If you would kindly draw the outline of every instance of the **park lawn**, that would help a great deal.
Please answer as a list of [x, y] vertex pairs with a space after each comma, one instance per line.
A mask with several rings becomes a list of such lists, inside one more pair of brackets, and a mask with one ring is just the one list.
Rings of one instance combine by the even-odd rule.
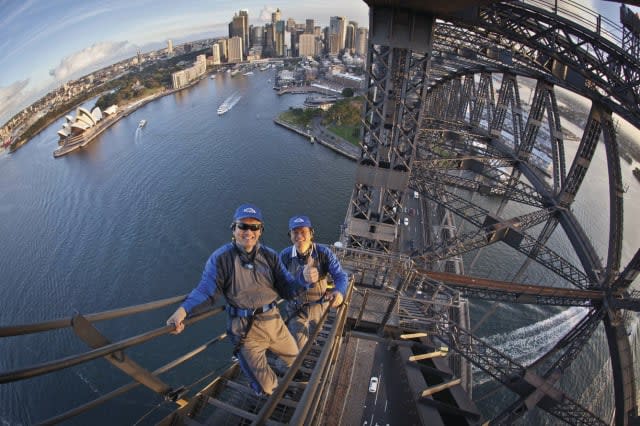
[[344, 139], [357, 146], [359, 146], [360, 140], [360, 125], [345, 125], [341, 126], [331, 125], [327, 127], [329, 131]]

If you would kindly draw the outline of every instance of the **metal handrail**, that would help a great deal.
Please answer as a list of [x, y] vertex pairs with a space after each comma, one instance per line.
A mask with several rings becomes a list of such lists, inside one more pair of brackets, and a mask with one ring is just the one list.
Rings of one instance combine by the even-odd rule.
[[[124, 385], [110, 392], [84, 404], [41, 422], [38, 424], [45, 425], [54, 425], [83, 413], [108, 401], [129, 391], [142, 384], [134, 381]], [[178, 366], [202, 352], [210, 346], [226, 338], [227, 334], [223, 333], [190, 351], [152, 372], [153, 376], [158, 376]]]
[[[187, 295], [182, 295], [147, 303], [123, 308], [84, 315], [85, 318], [91, 322], [113, 319], [129, 315], [148, 311], [167, 306], [184, 300]], [[72, 317], [65, 318], [30, 324], [17, 325], [4, 327], [0, 327], [0, 337], [7, 337], [35, 333], [57, 329], [71, 326]]]
[[[80, 364], [95, 359], [106, 356], [130, 347], [146, 342], [155, 338], [169, 333], [175, 331], [175, 326], [171, 325], [167, 325], [145, 333], [135, 336], [77, 355], [67, 357], [52, 361], [46, 362], [28, 367], [0, 373], [0, 384], [16, 381], [49, 373]], [[213, 308], [192, 317], [184, 321], [185, 325], [189, 325], [218, 314], [224, 311], [224, 307]]]

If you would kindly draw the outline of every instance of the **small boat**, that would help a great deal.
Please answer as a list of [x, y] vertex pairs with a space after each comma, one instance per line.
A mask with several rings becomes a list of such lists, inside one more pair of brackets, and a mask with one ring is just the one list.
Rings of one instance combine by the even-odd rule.
[[215, 75], [211, 75], [210, 78], [210, 79], [214, 79], [217, 77]]
[[141, 128], [145, 126], [146, 124], [146, 120], [142, 119], [144, 120], [140, 120], [138, 127], [139, 128]]
[[249, 72], [246, 72], [242, 75], [249, 76], [247, 75], [252, 75], [255, 74], [251, 71], [247, 71]]

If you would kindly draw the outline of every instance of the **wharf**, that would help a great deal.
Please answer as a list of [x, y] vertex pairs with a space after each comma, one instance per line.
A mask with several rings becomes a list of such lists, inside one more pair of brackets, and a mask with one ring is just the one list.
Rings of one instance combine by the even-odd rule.
[[322, 130], [318, 131], [315, 126], [312, 131], [307, 131], [277, 118], [275, 118], [274, 122], [279, 125], [297, 133], [313, 141], [315, 141], [354, 161], [357, 161], [360, 155], [360, 149], [342, 138], [335, 136], [329, 136]]

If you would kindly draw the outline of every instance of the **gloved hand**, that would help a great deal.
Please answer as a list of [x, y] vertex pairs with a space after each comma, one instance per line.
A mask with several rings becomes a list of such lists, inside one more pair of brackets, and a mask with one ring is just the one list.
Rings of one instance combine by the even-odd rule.
[[171, 334], [179, 334], [184, 330], [185, 326], [183, 322], [187, 315], [186, 311], [183, 307], [179, 307], [171, 316], [166, 322], [167, 325], [175, 325], [175, 331], [171, 332]]
[[342, 294], [338, 291], [337, 290], [333, 291], [328, 290], [326, 296], [325, 294], [325, 299], [331, 302], [331, 307], [334, 308], [338, 307], [342, 304], [343, 300], [344, 299]]
[[312, 284], [317, 282], [319, 278], [319, 274], [318, 270], [314, 265], [314, 261], [313, 257], [309, 254], [306, 265], [305, 265], [303, 270], [303, 274], [305, 281]]

